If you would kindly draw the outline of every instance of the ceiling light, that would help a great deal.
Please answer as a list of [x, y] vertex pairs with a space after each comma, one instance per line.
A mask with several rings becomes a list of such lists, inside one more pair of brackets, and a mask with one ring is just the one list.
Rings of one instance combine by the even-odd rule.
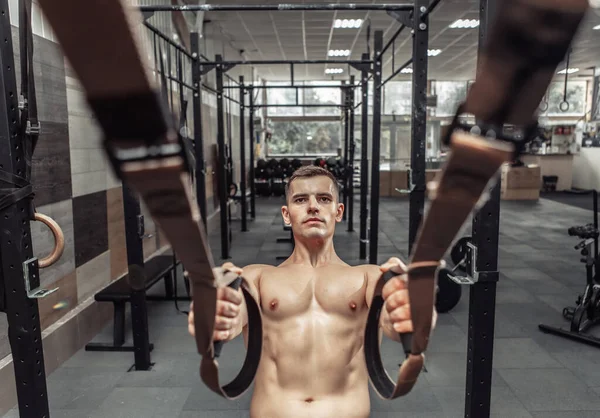
[[434, 57], [440, 54], [443, 51], [440, 49], [429, 49], [428, 52], [428, 56], [432, 56]]
[[346, 57], [350, 55], [350, 50], [329, 50], [328, 55], [331, 56], [342, 56]]
[[411, 74], [413, 73], [413, 69], [410, 67], [406, 67], [408, 68], [403, 68], [401, 71], [401, 73], [407, 74]]
[[571, 74], [575, 73], [579, 71], [579, 68], [567, 68], [569, 69], [564, 69], [556, 73], [559, 74], [564, 74], [566, 73]]
[[449, 26], [449, 28], [453, 28], [470, 29], [478, 27], [480, 23], [480, 21], [476, 19], [458, 19]]
[[325, 70], [325, 74], [339, 74], [343, 73], [344, 70], [341, 68], [326, 68]]
[[360, 28], [362, 24], [363, 20], [361, 19], [336, 19], [334, 22], [334, 28], [342, 28], [347, 29]]
[[593, 30], [600, 30], [600, 25], [597, 25], [593, 27]]

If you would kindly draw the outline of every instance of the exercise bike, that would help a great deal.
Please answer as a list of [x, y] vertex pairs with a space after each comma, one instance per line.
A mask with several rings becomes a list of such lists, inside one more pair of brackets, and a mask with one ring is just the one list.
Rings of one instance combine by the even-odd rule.
[[576, 226], [568, 229], [569, 236], [574, 236], [583, 240], [574, 247], [584, 256], [581, 261], [586, 264], [586, 286], [583, 294], [578, 297], [575, 307], [567, 307], [563, 309], [563, 317], [570, 321], [570, 330], [539, 324], [539, 329], [544, 332], [567, 338], [600, 348], [600, 339], [586, 333], [589, 329], [600, 322], [600, 260], [598, 256], [598, 240], [600, 233], [598, 229], [598, 220], [597, 191], [593, 190], [593, 196], [594, 202], [593, 206], [594, 216], [594, 223], [583, 226]]

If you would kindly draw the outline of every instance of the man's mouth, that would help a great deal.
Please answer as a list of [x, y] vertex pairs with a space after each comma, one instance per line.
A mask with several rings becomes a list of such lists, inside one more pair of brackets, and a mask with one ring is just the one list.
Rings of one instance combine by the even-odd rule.
[[321, 219], [317, 218], [310, 218], [306, 220], [305, 223], [316, 222], [324, 222]]

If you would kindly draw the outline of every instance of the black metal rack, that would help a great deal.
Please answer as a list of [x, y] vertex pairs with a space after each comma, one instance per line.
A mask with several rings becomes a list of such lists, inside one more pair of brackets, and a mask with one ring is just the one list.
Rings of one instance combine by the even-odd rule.
[[[0, 85], [0, 135], [3, 140], [0, 144], [0, 171], [3, 176], [1, 193], [4, 202], [0, 210], [0, 227], [2, 231], [0, 242], [0, 290], [0, 311], [6, 313], [8, 321], [8, 335], [12, 355], [19, 409], [21, 416], [34, 417], [49, 416], [49, 409], [41, 328], [37, 298], [31, 294], [41, 286], [38, 264], [33, 252], [30, 224], [33, 214], [31, 194], [24, 193], [30, 186], [29, 157], [24, 154], [28, 147], [27, 140], [20, 125], [19, 94], [17, 87], [8, 0], [0, 0], [0, 32], [5, 42], [0, 43], [0, 60], [2, 81]], [[24, 17], [21, 10], [20, 21], [20, 30], [28, 30], [31, 36], [31, 16]], [[21, 56], [25, 61], [27, 56]]]

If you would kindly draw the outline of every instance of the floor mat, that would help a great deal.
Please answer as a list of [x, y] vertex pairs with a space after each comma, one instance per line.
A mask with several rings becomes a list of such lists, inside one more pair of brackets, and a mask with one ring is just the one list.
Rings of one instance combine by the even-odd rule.
[[541, 193], [540, 197], [544, 199], [548, 199], [554, 201], [572, 206], [592, 211], [593, 209], [593, 200], [592, 193], [591, 191], [588, 193], [577, 193], [559, 192], [555, 192]]

